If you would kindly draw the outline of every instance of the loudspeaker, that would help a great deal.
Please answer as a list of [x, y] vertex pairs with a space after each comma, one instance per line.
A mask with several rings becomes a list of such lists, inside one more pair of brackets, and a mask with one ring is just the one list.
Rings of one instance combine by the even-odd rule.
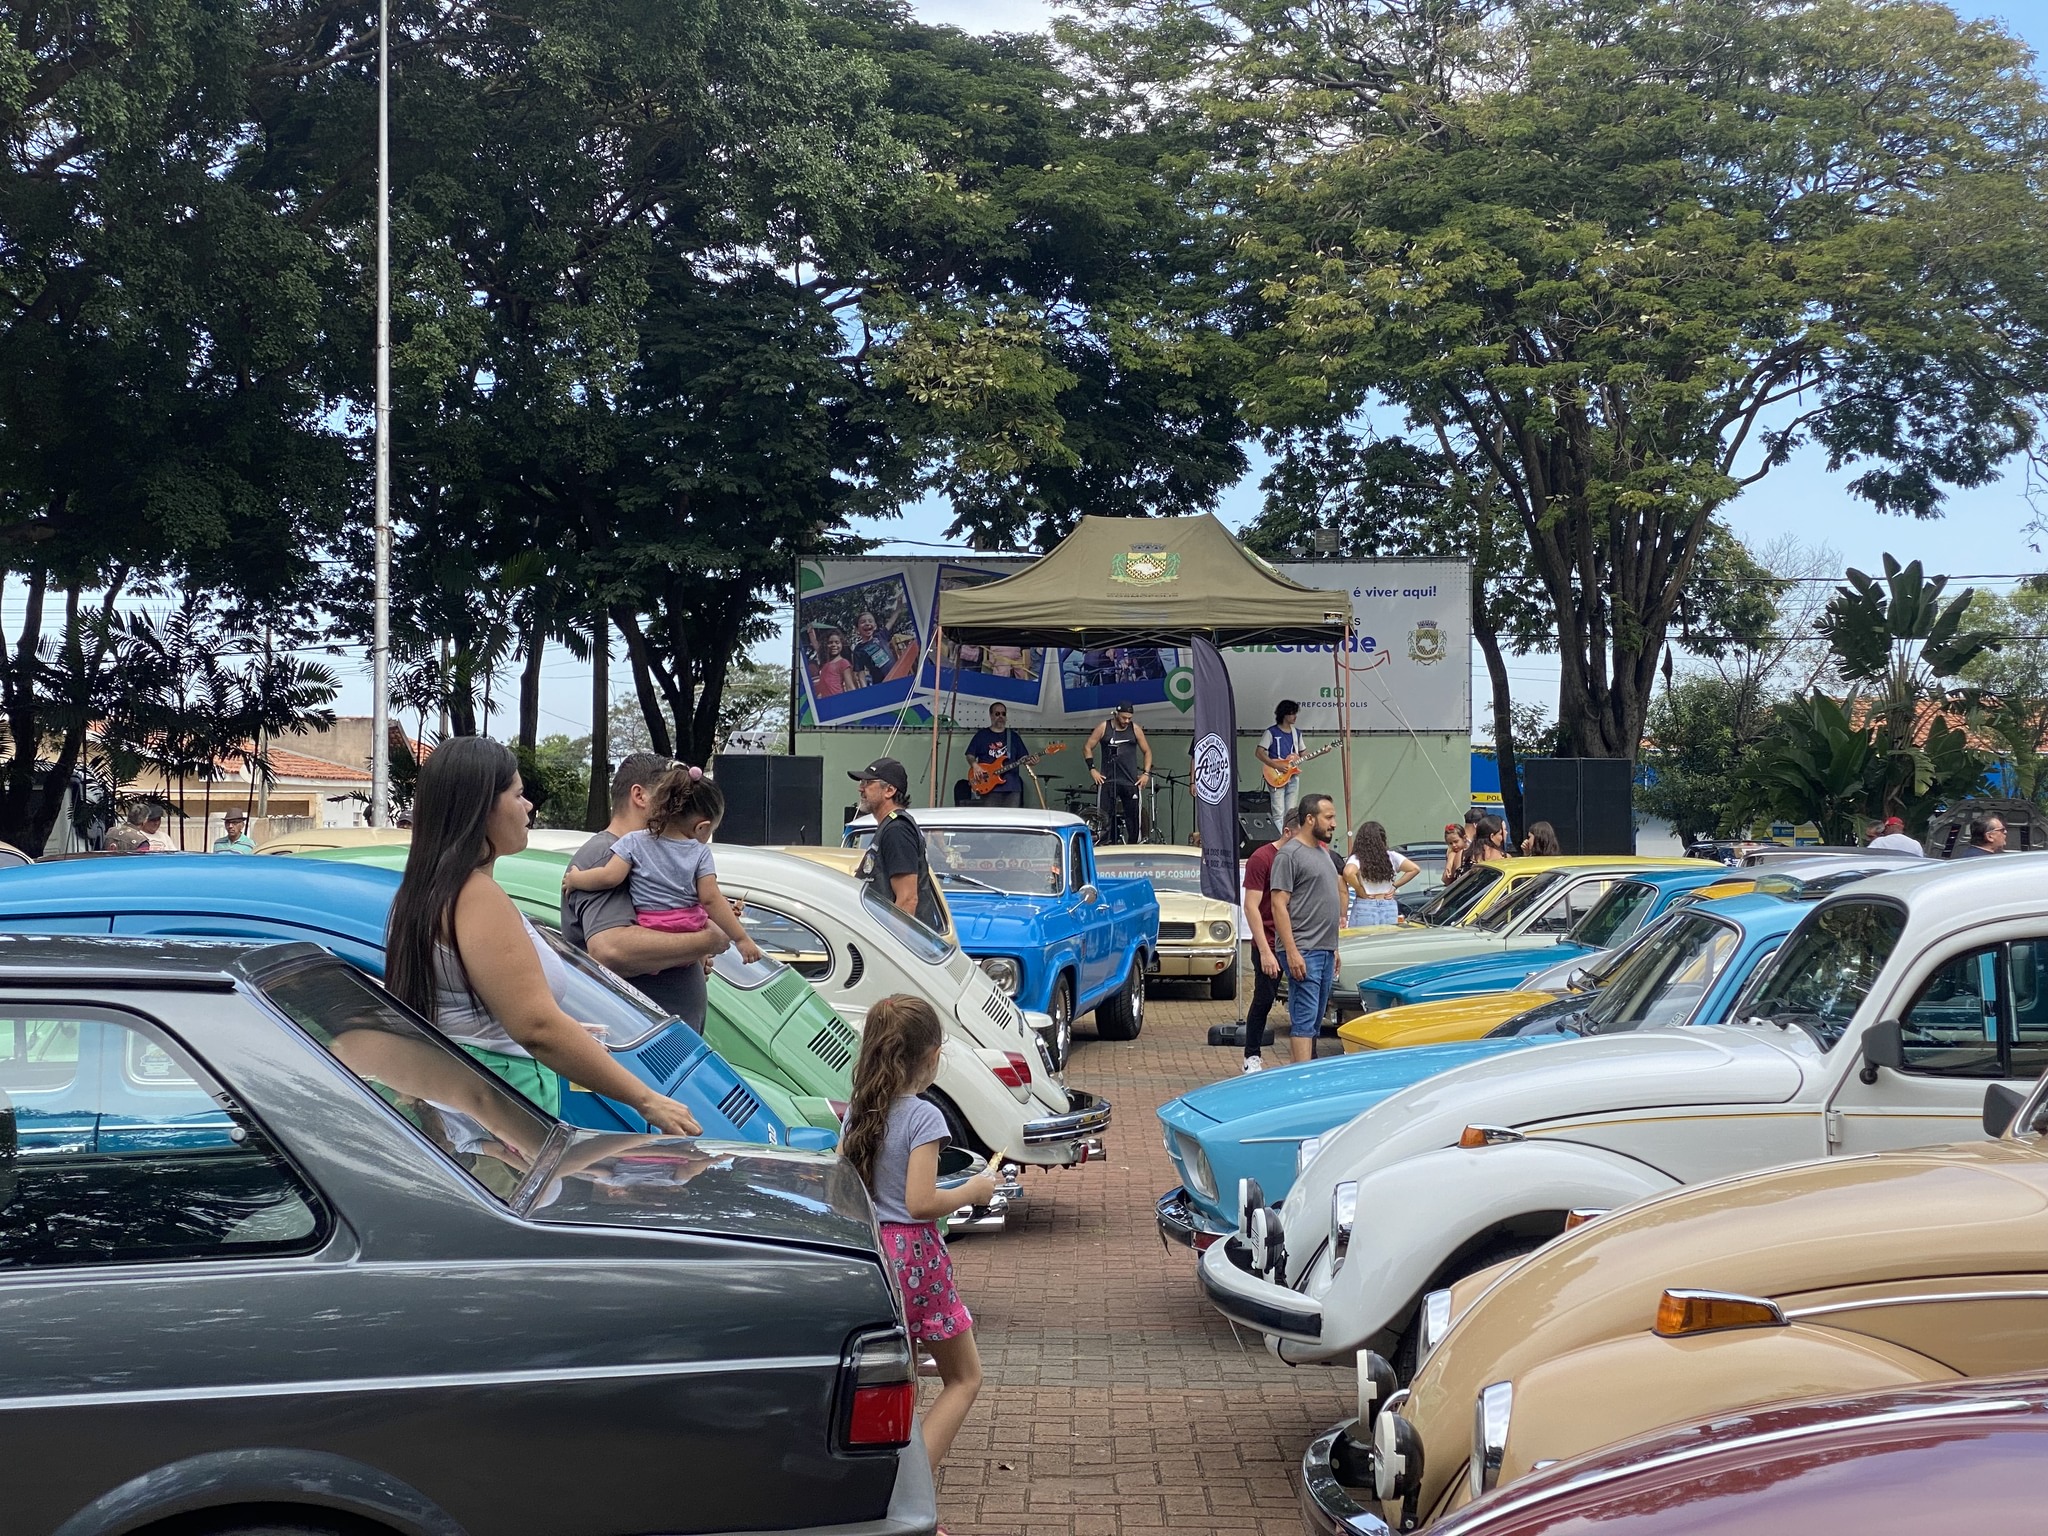
[[1522, 762], [1524, 831], [1537, 821], [1548, 821], [1556, 832], [1562, 853], [1569, 855], [1634, 855], [1635, 837], [1632, 810], [1632, 764], [1622, 759], [1534, 758]]
[[712, 772], [726, 800], [726, 815], [718, 833], [719, 840], [740, 845], [817, 844], [823, 841], [823, 757], [733, 753], [716, 756]]
[[1254, 812], [1240, 811], [1239, 817], [1241, 825], [1242, 841], [1241, 848], [1254, 849], [1277, 839], [1281, 832], [1269, 810]]

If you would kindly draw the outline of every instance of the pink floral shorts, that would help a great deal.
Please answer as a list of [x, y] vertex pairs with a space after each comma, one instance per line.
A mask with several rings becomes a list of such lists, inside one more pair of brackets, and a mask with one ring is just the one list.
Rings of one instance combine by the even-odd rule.
[[884, 1222], [879, 1225], [885, 1253], [893, 1264], [905, 1299], [908, 1325], [913, 1338], [923, 1341], [945, 1341], [971, 1332], [974, 1322], [956, 1290], [949, 1253], [934, 1223], [900, 1224]]

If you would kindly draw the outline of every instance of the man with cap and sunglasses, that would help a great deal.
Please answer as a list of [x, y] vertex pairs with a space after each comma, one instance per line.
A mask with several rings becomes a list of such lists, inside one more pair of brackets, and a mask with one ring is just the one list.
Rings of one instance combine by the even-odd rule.
[[876, 834], [856, 870], [856, 877], [868, 883], [879, 899], [892, 905], [937, 933], [942, 927], [937, 894], [923, 835], [904, 809], [908, 793], [907, 773], [900, 761], [885, 756], [848, 775], [857, 783], [861, 809], [876, 818]]

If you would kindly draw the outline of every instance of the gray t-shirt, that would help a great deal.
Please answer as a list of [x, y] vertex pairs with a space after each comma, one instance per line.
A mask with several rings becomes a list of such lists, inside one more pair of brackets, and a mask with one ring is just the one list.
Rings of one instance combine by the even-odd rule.
[[[623, 884], [609, 891], [564, 892], [562, 908], [562, 934], [574, 946], [588, 951], [590, 937], [615, 928], [635, 926], [636, 910], [627, 884]], [[663, 1008], [701, 1031], [705, 1026], [707, 1000], [704, 965], [690, 964], [629, 978], [630, 983]], [[595, 868], [609, 861], [615, 837], [607, 830], [593, 835], [572, 858], [572, 866], [581, 869]]]
[[1322, 845], [1305, 845], [1297, 838], [1289, 838], [1276, 853], [1269, 880], [1270, 890], [1289, 893], [1288, 913], [1297, 948], [1302, 954], [1323, 950], [1335, 951], [1344, 912], [1342, 886], [1330, 854]]
[[613, 843], [612, 854], [627, 861], [631, 868], [628, 885], [636, 912], [665, 911], [700, 905], [698, 882], [704, 876], [716, 874], [711, 848], [695, 838], [677, 839], [642, 829], [624, 834]]
[[907, 1225], [920, 1220], [909, 1213], [905, 1204], [908, 1162], [913, 1149], [930, 1143], [947, 1141], [949, 1133], [944, 1114], [932, 1102], [913, 1096], [898, 1097], [890, 1111], [887, 1127], [875, 1161], [871, 1194], [879, 1221]]

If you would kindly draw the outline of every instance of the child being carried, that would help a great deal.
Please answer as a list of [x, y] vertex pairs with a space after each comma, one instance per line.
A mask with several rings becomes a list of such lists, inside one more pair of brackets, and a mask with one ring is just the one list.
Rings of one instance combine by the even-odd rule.
[[709, 838], [725, 812], [722, 793], [700, 768], [677, 765], [656, 782], [649, 794], [650, 813], [647, 827], [619, 836], [606, 863], [587, 869], [570, 868], [564, 875], [564, 889], [579, 891], [609, 890], [626, 881], [639, 926], [662, 931], [696, 933], [715, 922], [749, 963], [761, 959], [761, 951], [742, 926], [737, 913], [718, 886]]

